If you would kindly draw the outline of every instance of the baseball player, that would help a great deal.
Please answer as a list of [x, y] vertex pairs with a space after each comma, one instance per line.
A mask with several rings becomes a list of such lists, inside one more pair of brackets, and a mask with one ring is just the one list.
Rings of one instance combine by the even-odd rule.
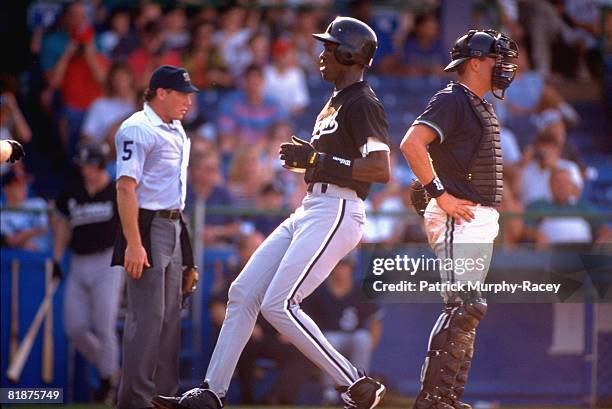
[[191, 106], [192, 93], [197, 91], [185, 69], [172, 66], [160, 66], [153, 73], [146, 91], [144, 107], [122, 123], [115, 137], [117, 157], [117, 201], [122, 231], [117, 237], [111, 264], [123, 266], [127, 273], [127, 298], [128, 310], [123, 338], [123, 365], [118, 397], [118, 408], [124, 409], [149, 407], [151, 398], [157, 393], [176, 393], [179, 379], [180, 317], [182, 283], [192, 268], [183, 271], [183, 266], [193, 267], [193, 256], [187, 229], [182, 214], [185, 203], [190, 142], [180, 122]]
[[347, 408], [373, 408], [379, 403], [385, 391], [385, 387], [356, 368], [332, 347], [315, 323], [300, 309], [300, 303], [325, 280], [339, 260], [358, 244], [363, 233], [365, 218], [363, 202], [373, 182], [386, 183], [389, 178], [389, 152], [386, 117], [382, 105], [363, 78], [364, 70], [371, 64], [377, 45], [376, 35], [370, 27], [355, 19], [338, 16], [328, 27], [325, 33], [313, 35], [324, 44], [324, 50], [320, 55], [320, 71], [323, 79], [336, 85], [333, 94], [317, 118], [311, 143], [293, 137], [293, 143], [280, 145], [280, 153], [285, 167], [298, 172], [305, 172], [308, 193], [299, 208], [274, 231], [255, 252], [230, 288], [226, 316], [202, 386], [175, 398], [159, 396], [152, 400], [155, 407], [167, 409], [189, 408], [193, 409], [218, 408], [223, 406], [231, 378], [242, 350], [250, 337], [259, 312], [276, 330], [333, 379]]
[[86, 145], [81, 147], [75, 161], [80, 168], [82, 180], [72, 185], [57, 201], [58, 217], [54, 217], [54, 252], [55, 268], [57, 272], [67, 246], [71, 249], [72, 255], [64, 302], [64, 323], [67, 336], [88, 361], [96, 364], [100, 379], [100, 387], [95, 400], [109, 404], [114, 402], [119, 365], [119, 351], [116, 330], [117, 315], [123, 279], [123, 275], [120, 268], [110, 266], [113, 245], [118, 227], [118, 219], [115, 184], [106, 170], [107, 155], [100, 145]]
[[[453, 82], [433, 96], [426, 109], [412, 124], [401, 143], [401, 151], [424, 188], [414, 194], [422, 192], [431, 198], [425, 209], [416, 209], [423, 213], [428, 240], [438, 258], [453, 261], [461, 259], [481, 259], [477, 267], [458, 274], [452, 268], [440, 271], [442, 283], [485, 281], [491, 257], [493, 242], [498, 233], [498, 210], [502, 193], [502, 161], [498, 122], [491, 104], [482, 98], [490, 91], [498, 98], [503, 99], [505, 90], [513, 80], [517, 67], [514, 62], [518, 55], [518, 47], [511, 38], [492, 30], [472, 30], [456, 40], [451, 52], [452, 60], [444, 71], [458, 71], [458, 82]], [[472, 407], [459, 400], [463, 392], [473, 355], [476, 327], [486, 313], [487, 304], [479, 292], [460, 292], [446, 291], [442, 293], [445, 306], [430, 335], [428, 350], [421, 376], [422, 387], [413, 408], [467, 409]]]
[[0, 140], [0, 162], [8, 162], [13, 163], [23, 158], [25, 154], [23, 147], [20, 143], [14, 140]]

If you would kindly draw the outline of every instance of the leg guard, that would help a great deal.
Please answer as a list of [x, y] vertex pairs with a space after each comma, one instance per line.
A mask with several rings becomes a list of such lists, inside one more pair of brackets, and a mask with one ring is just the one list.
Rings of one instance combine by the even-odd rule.
[[[486, 303], [481, 297], [457, 304], [448, 304], [436, 323], [430, 337], [429, 349], [426, 360], [421, 373], [422, 388], [415, 404], [415, 409], [453, 409], [452, 403], [458, 402], [454, 388], [457, 381], [457, 377], [462, 370], [468, 351], [472, 350], [469, 359], [471, 363], [475, 329], [486, 312]], [[464, 376], [467, 381], [467, 368]]]
[[469, 405], [460, 401], [461, 397], [463, 394], [465, 386], [467, 382], [469, 369], [470, 369], [474, 351], [474, 343], [476, 334], [476, 330], [472, 330], [469, 335], [470, 339], [469, 340], [470, 344], [467, 348], [453, 387], [453, 396], [450, 403], [455, 409], [469, 409], [473, 408]]

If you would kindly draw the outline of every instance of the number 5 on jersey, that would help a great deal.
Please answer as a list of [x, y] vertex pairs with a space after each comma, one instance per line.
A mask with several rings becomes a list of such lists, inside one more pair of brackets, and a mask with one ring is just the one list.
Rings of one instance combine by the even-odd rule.
[[127, 139], [123, 144], [123, 150], [124, 154], [122, 156], [122, 160], [126, 161], [130, 159], [132, 156], [133, 151], [131, 150], [129, 146], [135, 142]]

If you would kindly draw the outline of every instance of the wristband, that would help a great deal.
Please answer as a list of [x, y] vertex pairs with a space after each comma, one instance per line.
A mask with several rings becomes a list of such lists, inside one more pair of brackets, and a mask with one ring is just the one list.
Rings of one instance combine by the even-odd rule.
[[353, 160], [352, 160], [339, 157], [328, 154], [322, 153], [317, 153], [317, 167], [320, 167], [328, 173], [338, 176], [343, 179], [348, 180], [352, 179]]
[[439, 179], [440, 178], [435, 177], [434, 178], [431, 182], [424, 186], [424, 188], [427, 192], [432, 198], [436, 198], [442, 195], [445, 191], [444, 187]]

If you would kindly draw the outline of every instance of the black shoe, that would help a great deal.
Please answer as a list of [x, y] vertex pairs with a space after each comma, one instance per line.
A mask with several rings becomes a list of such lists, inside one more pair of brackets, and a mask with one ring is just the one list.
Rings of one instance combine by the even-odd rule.
[[381, 383], [367, 376], [363, 376], [357, 380], [344, 391], [340, 395], [346, 409], [371, 409], [377, 406], [381, 401], [386, 391], [386, 387]]
[[203, 383], [200, 387], [194, 388], [186, 392], [181, 397], [171, 397], [157, 396], [153, 397], [151, 402], [155, 408], [160, 409], [220, 409], [224, 406], [222, 401], [215, 392], [209, 389], [207, 384]]

